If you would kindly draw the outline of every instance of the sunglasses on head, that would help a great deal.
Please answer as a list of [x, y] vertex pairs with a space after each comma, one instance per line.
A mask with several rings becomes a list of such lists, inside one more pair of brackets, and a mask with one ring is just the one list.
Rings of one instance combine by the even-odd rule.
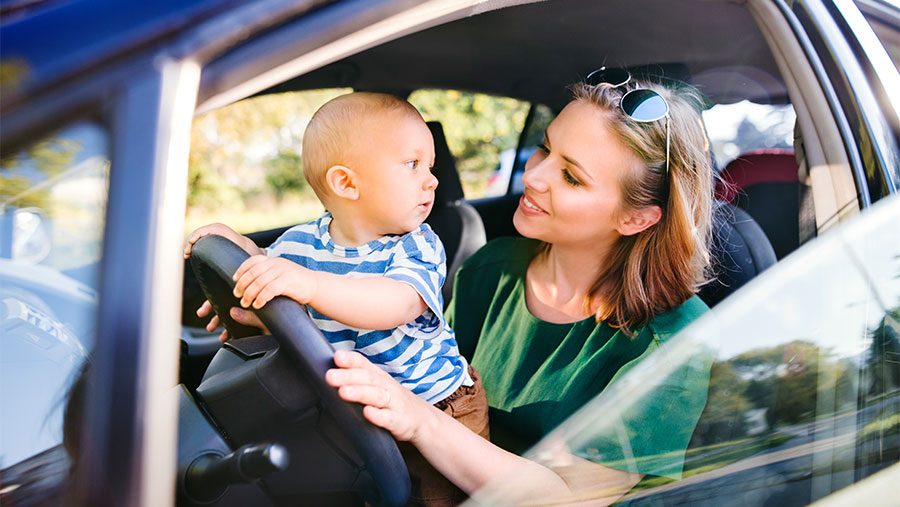
[[[638, 88], [626, 92], [620, 99], [620, 108], [625, 115], [635, 121], [645, 123], [653, 122], [665, 118], [666, 136], [666, 175], [669, 171], [669, 106], [665, 99], [656, 91], [645, 88]], [[593, 86], [603, 83], [611, 84], [615, 89], [625, 85], [632, 80], [632, 75], [627, 70], [620, 68], [610, 68], [602, 67], [593, 71], [584, 79], [584, 83]]]

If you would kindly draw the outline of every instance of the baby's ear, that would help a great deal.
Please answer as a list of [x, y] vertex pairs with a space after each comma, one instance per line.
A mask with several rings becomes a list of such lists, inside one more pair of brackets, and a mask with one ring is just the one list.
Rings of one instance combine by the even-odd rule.
[[359, 199], [359, 192], [355, 182], [356, 177], [355, 173], [350, 169], [341, 165], [334, 165], [329, 168], [326, 173], [326, 183], [331, 192], [338, 197], [353, 200]]

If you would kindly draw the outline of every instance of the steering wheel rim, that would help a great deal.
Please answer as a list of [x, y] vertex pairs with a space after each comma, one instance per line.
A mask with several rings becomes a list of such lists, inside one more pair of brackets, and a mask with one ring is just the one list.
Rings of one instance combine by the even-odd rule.
[[[390, 505], [404, 505], [410, 494], [410, 479], [406, 465], [394, 440], [388, 432], [370, 423], [363, 415], [361, 405], [344, 401], [339, 396], [336, 389], [324, 381], [325, 372], [335, 366], [333, 360], [334, 350], [311, 319], [303, 306], [287, 297], [279, 296], [272, 300], [256, 313], [319, 396], [323, 407], [331, 414], [362, 458], [377, 487], [380, 499], [366, 499], [371, 503]], [[233, 273], [250, 255], [228, 239], [216, 234], [200, 238], [192, 247], [191, 265], [202, 289], [231, 336], [235, 338], [259, 334], [257, 329], [239, 324], [227, 315], [231, 307], [240, 306], [238, 298], [233, 296]]]

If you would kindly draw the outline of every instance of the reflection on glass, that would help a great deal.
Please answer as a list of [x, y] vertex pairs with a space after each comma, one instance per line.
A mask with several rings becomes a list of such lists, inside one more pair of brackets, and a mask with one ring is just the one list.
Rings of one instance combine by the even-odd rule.
[[14, 154], [4, 154], [0, 163], [0, 337], [0, 409], [3, 413], [0, 434], [0, 503], [18, 504], [26, 497], [31, 504], [59, 487], [68, 472], [68, 459], [61, 446], [63, 421], [69, 390], [94, 343], [99, 263], [101, 259], [109, 167], [107, 134], [94, 124], [80, 123], [58, 132]]
[[[601, 394], [535, 446], [526, 456], [565, 476], [574, 456], [623, 470], [642, 470], [641, 459], [684, 464], [681, 474], [650, 472], [619, 502], [630, 505], [806, 505], [897, 462], [900, 457], [900, 238], [895, 225], [900, 222], [900, 197], [892, 197], [869, 210], [853, 223], [822, 237], [776, 266], [687, 329]], [[708, 354], [714, 356], [705, 406], [684, 453], [661, 448], [656, 456], [631, 457], [624, 445], [629, 439], [620, 424], [632, 411], [654, 397], [681, 372]], [[495, 483], [476, 494], [475, 499], [488, 504], [503, 503], [516, 496], [514, 479]], [[560, 503], [603, 499], [608, 485], [598, 482], [569, 498], [553, 499]], [[609, 443], [618, 431], [622, 460], [608, 460], [597, 441]], [[655, 424], [646, 420], [642, 429], [651, 441]], [[675, 411], [684, 400], [676, 398]]]

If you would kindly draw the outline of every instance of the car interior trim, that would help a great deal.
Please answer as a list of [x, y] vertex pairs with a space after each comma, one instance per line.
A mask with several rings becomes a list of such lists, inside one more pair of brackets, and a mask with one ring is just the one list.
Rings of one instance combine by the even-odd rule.
[[[835, 91], [841, 98], [840, 102], [854, 138], [846, 141], [851, 146], [855, 146], [859, 153], [860, 164], [857, 170], [865, 185], [860, 185], [861, 190], [868, 193], [870, 203], [891, 192], [887, 188], [893, 188], [892, 168], [900, 161], [897, 145], [882, 109], [890, 110], [892, 105], [880, 103], [871, 83], [879, 81], [868, 77], [875, 73], [871, 64], [865, 68], [857, 55], [861, 49], [859, 35], [867, 33], [875, 37], [871, 27], [859, 14], [859, 23], [852, 24], [839, 12], [839, 6], [832, 0], [826, 4], [810, 4], [808, 13], [812, 19], [813, 8], [817, 15], [814, 20], [823, 36], [821, 44], [827, 46], [828, 51], [821, 53], [826, 70], [832, 75]], [[841, 35], [849, 30], [854, 34], [854, 38], [846, 39]], [[862, 159], [869, 163], [869, 167], [863, 166]]]
[[857, 182], [857, 196], [861, 207], [868, 207], [873, 201], [871, 185], [875, 185], [875, 200], [882, 195], [883, 189], [867, 175], [866, 168], [862, 161], [864, 155], [867, 160], [879, 157], [876, 153], [869, 152], [864, 154], [860, 150], [873, 150], [868, 146], [872, 141], [867, 120], [860, 112], [859, 94], [852, 88], [867, 86], [865, 76], [859, 69], [859, 63], [844, 39], [835, 42], [834, 37], [842, 37], [842, 32], [825, 3], [820, 0], [799, 0], [791, 5], [795, 15], [790, 22], [798, 24], [796, 31], [804, 36], [799, 39], [808, 55], [816, 55], [814, 68], [825, 86], [826, 96], [842, 135], [841, 139], [848, 156], [852, 173]]
[[[310, 51], [294, 50], [299, 56], [264, 72], [254, 75], [241, 83], [236, 83], [228, 86], [221, 92], [202, 98], [197, 108], [197, 115], [215, 109], [266, 89], [279, 83], [385, 41], [391, 40], [439, 22], [458, 18], [470, 12], [473, 7], [486, 1], [484, 0], [432, 0], [373, 24]], [[295, 44], [298, 49], [302, 46], [304, 41]], [[207, 89], [205, 81], [200, 87]]]
[[[780, 24], [773, 24], [765, 33], [774, 41], [773, 54], [789, 86], [793, 87], [792, 99], [797, 113], [797, 120], [802, 132], [814, 201], [817, 228], [820, 233], [836, 223], [857, 214], [863, 203], [857, 191], [849, 157], [858, 156], [855, 152], [849, 154], [846, 144], [847, 139], [853, 139], [842, 111], [837, 110], [835, 93], [827, 79], [821, 61], [817, 58], [805, 33], [799, 26], [799, 22], [794, 13], [784, 3], [753, 2], [755, 14], [759, 14], [765, 8], [772, 9], [769, 18], [771, 23], [780, 23], [773, 20], [781, 18]], [[809, 66], [802, 68], [797, 63], [807, 61]]]
[[797, 122], [803, 134], [802, 140], [813, 196], [817, 230], [821, 232], [834, 222], [841, 209], [849, 202], [857, 202], [854, 180], [849, 173], [849, 165], [841, 148], [840, 134], [830, 112], [822, 86], [810, 64], [804, 67], [798, 64], [809, 60], [793, 35], [787, 17], [794, 14], [777, 7], [769, 1], [748, 1], [748, 6], [772, 51], [773, 56], [782, 74], [797, 116]]

